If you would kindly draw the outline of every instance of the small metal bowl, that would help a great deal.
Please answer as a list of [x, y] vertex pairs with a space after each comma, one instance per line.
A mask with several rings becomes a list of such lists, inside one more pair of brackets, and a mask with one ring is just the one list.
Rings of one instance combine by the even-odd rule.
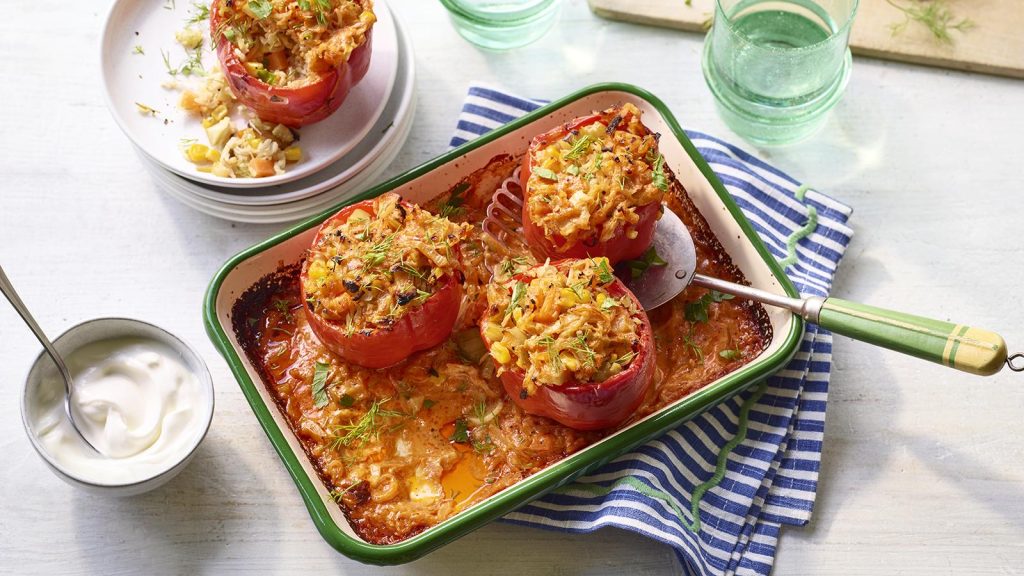
[[[43, 351], [35, 360], [27, 376], [21, 402], [21, 412], [24, 428], [35, 450], [54, 473], [68, 484], [95, 494], [114, 496], [130, 496], [147, 492], [167, 482], [183, 470], [208, 432], [214, 409], [214, 397], [212, 379], [204, 361], [192, 348], [171, 333], [149, 323], [125, 318], [102, 318], [84, 322], [69, 329], [52, 342], [64, 357], [83, 346], [101, 341], [120, 338], [138, 338], [149, 339], [169, 347], [189, 372], [196, 377], [200, 391], [199, 419], [196, 426], [186, 432], [194, 436], [188, 448], [177, 461], [171, 461], [140, 478], [134, 478], [130, 481], [106, 483], [87, 478], [62, 465], [41, 442], [37, 428], [41, 415], [46, 411], [44, 395], [49, 392], [42, 389], [44, 382], [59, 382], [60, 377], [51, 359]], [[109, 464], [117, 467], [118, 460], [110, 457]]]

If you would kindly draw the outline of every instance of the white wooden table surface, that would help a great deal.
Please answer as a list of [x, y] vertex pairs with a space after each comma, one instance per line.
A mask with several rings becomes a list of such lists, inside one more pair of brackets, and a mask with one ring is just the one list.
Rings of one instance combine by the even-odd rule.
[[[11, 309], [0, 305], [0, 573], [178, 574], [203, 573], [573, 574], [674, 573], [679, 569], [667, 547], [614, 528], [579, 536], [493, 524], [410, 565], [382, 570], [363, 566], [338, 554], [319, 538], [295, 489], [201, 325], [200, 302], [208, 280], [225, 259], [282, 227], [233, 224], [197, 213], [157, 191], [103, 104], [98, 77], [98, 36], [109, 1], [11, 0], [0, 22], [0, 70], [5, 84], [0, 112], [0, 262], [40, 321], [53, 334], [91, 317], [120, 315], [149, 320], [187, 339], [205, 356], [215, 379], [217, 408], [212, 429], [193, 464], [171, 484], [149, 495], [123, 501], [89, 497], [63, 484], [42, 465], [22, 431], [18, 405], [23, 379], [39, 347]], [[840, 296], [986, 327], [1001, 333], [1016, 351], [1024, 350], [1024, 82], [865, 60], [858, 60], [846, 95], [822, 134], [796, 147], [759, 151], [761, 157], [855, 207], [855, 234], [833, 292]], [[811, 525], [783, 531], [776, 574], [1018, 574], [1024, 571], [1024, 378], [1008, 371], [984, 380], [837, 338], [819, 497]], [[506, 54], [481, 53], [456, 35], [437, 1], [392, 0], [415, 39], [419, 106], [411, 138], [388, 174], [397, 174], [445, 150], [466, 86], [477, 79], [505, 85], [527, 95], [552, 98], [596, 81], [629, 81], [649, 89], [666, 101], [684, 125], [735, 140], [717, 117], [700, 73], [701, 36], [600, 20], [588, 12], [584, 0], [567, 0], [557, 29], [535, 45]]]

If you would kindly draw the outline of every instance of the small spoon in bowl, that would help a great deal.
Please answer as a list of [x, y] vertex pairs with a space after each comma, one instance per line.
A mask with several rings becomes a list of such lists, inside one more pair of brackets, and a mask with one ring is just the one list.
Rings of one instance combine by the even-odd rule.
[[15, 290], [1, 266], [0, 267], [0, 290], [25, 322], [42, 345], [56, 366], [63, 380], [65, 390], [64, 403], [64, 410], [75, 431], [84, 441], [88, 446], [98, 453], [101, 453], [82, 432], [75, 419], [71, 404], [74, 387], [73, 379], [62, 357], [39, 326]]
[[[978, 375], [995, 375], [1005, 364], [1015, 371], [1024, 371], [1024, 367], [1015, 366], [1008, 357], [1004, 339], [991, 331], [926, 318], [829, 297], [794, 298], [696, 273], [696, 249], [688, 229], [674, 212], [666, 208], [656, 226], [653, 243], [656, 252], [667, 264], [649, 267], [636, 279], [629, 271], [617, 267], [616, 272], [646, 310], [651, 310], [671, 300], [691, 284], [791, 311], [806, 321], [851, 338]], [[517, 236], [522, 240], [521, 216], [523, 205], [518, 177], [514, 175], [496, 190], [488, 207], [483, 231], [500, 243], [506, 242], [508, 236]]]

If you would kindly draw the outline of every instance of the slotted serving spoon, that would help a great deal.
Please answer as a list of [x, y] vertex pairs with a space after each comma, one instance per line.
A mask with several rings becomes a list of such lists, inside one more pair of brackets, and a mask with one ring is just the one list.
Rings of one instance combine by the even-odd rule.
[[[1006, 344], [1001, 336], [983, 329], [926, 318], [829, 297], [793, 298], [696, 273], [696, 249], [688, 229], [675, 213], [666, 209], [657, 224], [653, 244], [658, 255], [667, 263], [662, 266], [650, 266], [638, 278], [616, 272], [646, 310], [651, 310], [669, 301], [691, 284], [788, 310], [809, 322], [848, 337], [977, 375], [995, 375], [1005, 364], [1013, 371], [1024, 371], [1024, 365], [1015, 365], [1014, 361], [1024, 358], [1024, 353], [1008, 358]], [[506, 245], [509, 235], [522, 236], [521, 222], [522, 204], [517, 175], [513, 175], [494, 193], [483, 224], [483, 231], [500, 243]]]

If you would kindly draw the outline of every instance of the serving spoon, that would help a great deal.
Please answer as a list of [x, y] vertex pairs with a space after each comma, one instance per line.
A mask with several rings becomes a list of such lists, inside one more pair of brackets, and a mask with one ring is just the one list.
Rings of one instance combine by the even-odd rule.
[[[1024, 359], [1024, 354], [1016, 354], [1008, 359], [1006, 344], [1001, 336], [989, 331], [828, 297], [794, 298], [696, 273], [696, 249], [687, 227], [673, 211], [665, 209], [656, 227], [652, 246], [665, 265], [649, 266], [638, 278], [623, 267], [616, 267], [616, 273], [637, 298], [646, 311], [652, 310], [671, 300], [691, 284], [791, 311], [808, 322], [845, 336], [977, 375], [993, 375], [1006, 365], [1013, 371], [1024, 371], [1024, 365], [1015, 365], [1014, 360]], [[484, 232], [502, 244], [508, 239], [501, 235], [515, 235], [522, 239], [521, 216], [523, 204], [519, 194], [518, 176], [514, 176], [503, 183], [492, 196], [483, 225]]]
[[74, 430], [88, 446], [98, 453], [101, 453], [82, 432], [76, 420], [71, 405], [72, 396], [74, 392], [74, 386], [73, 379], [65, 362], [50, 340], [41, 329], [19, 296], [0, 265], [0, 290], [32, 331], [56, 366], [62, 378], [65, 390], [64, 403], [64, 410]]

